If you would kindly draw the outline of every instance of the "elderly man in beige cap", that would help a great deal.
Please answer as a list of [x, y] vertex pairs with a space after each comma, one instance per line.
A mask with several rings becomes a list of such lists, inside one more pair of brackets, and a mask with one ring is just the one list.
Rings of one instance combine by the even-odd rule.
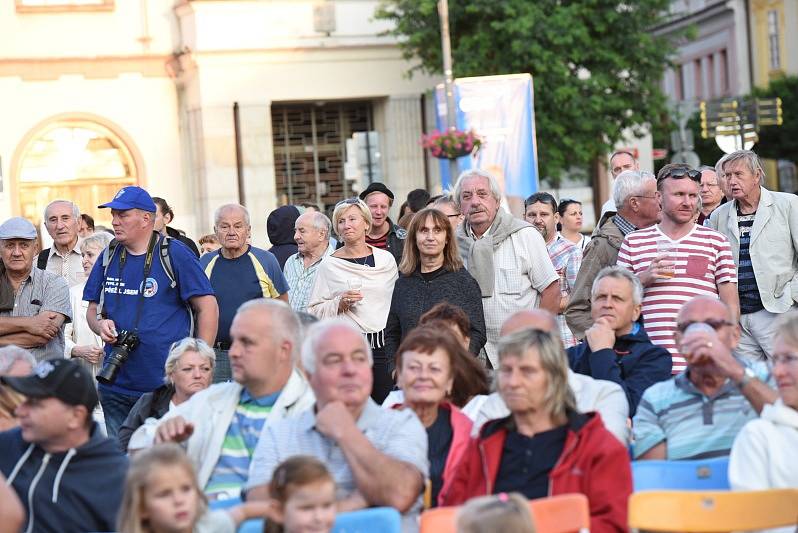
[[2, 261], [0, 268], [0, 346], [13, 344], [29, 349], [37, 361], [63, 357], [64, 349], [64, 323], [71, 320], [72, 314], [67, 281], [61, 277], [33, 266], [33, 262], [38, 250], [36, 230], [32, 223], [21, 217], [12, 217], [0, 225], [0, 257]]

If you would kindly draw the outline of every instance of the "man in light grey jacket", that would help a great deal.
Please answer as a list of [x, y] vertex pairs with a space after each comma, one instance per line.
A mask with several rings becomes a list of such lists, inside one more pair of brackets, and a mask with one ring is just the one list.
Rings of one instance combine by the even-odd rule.
[[792, 194], [769, 191], [762, 186], [765, 174], [759, 157], [751, 151], [741, 150], [726, 156], [722, 168], [732, 200], [716, 209], [710, 217], [710, 226], [725, 235], [730, 242], [738, 271], [738, 288], [741, 315], [740, 322], [742, 335], [735, 355], [749, 359], [772, 358], [775, 316], [791, 309], [798, 301], [798, 271], [796, 267], [798, 252], [798, 197]]
[[[297, 368], [300, 328], [297, 317], [285, 302], [263, 298], [248, 301], [240, 306], [233, 320], [230, 332], [232, 342], [229, 354], [234, 382], [220, 383], [196, 394], [164, 416], [153, 433], [152, 425], [141, 426], [130, 440], [129, 451], [154, 443], [171, 442], [187, 442], [186, 450], [196, 469], [199, 483], [210, 500], [237, 498], [248, 478], [250, 458], [265, 427], [280, 419], [296, 415], [311, 407], [316, 402], [313, 392], [302, 373]], [[250, 453], [241, 455], [242, 448]]]

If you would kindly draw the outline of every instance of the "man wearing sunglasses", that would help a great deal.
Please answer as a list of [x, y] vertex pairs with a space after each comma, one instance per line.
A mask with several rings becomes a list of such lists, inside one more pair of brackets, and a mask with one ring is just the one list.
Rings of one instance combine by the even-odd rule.
[[644, 287], [642, 314], [645, 328], [652, 342], [667, 348], [673, 358], [672, 373], [677, 374], [686, 368], [686, 360], [679, 350], [674, 339], [677, 313], [682, 306], [694, 296], [708, 296], [720, 299], [731, 309], [734, 323], [738, 315], [737, 276], [729, 242], [721, 233], [695, 223], [699, 194], [700, 172], [682, 164], [667, 164], [657, 174], [657, 187], [661, 200], [661, 222], [649, 228], [627, 234], [619, 251], [617, 264], [630, 270], [638, 276]]
[[710, 217], [710, 226], [724, 234], [731, 243], [733, 256], [738, 268], [742, 335], [736, 354], [744, 358], [755, 359], [772, 358], [776, 316], [795, 307], [798, 299], [798, 197], [792, 194], [769, 191], [762, 186], [764, 171], [757, 154], [744, 150], [731, 153], [723, 159], [722, 168], [732, 200], [719, 207]]
[[634, 459], [663, 459], [672, 460], [705, 458], [729, 455], [735, 437], [748, 421], [756, 418], [766, 403], [773, 403], [778, 395], [766, 382], [772, 382], [767, 366], [763, 363], [748, 363], [735, 358], [732, 354], [740, 337], [740, 328], [734, 320], [731, 311], [722, 301], [708, 297], [696, 297], [688, 302], [679, 312], [674, 340], [687, 359], [687, 370], [669, 380], [657, 383], [644, 392], [633, 421]]

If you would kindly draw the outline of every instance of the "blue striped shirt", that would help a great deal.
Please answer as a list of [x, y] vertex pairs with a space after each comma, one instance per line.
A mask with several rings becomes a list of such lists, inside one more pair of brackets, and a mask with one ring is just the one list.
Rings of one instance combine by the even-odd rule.
[[747, 314], [756, 312], [764, 309], [759, 292], [756, 278], [750, 254], [750, 237], [756, 214], [755, 212], [751, 214], [743, 215], [738, 208], [737, 217], [740, 236], [738, 271], [738, 291], [740, 303], [741, 314]]
[[284, 274], [287, 282], [290, 289], [288, 295], [289, 299], [289, 303], [293, 310], [297, 312], [306, 312], [318, 268], [322, 260], [336, 250], [330, 244], [320, 259], [305, 269], [303, 257], [298, 253], [294, 254], [287, 259], [284, 266]]
[[[666, 381], [654, 384], [644, 392], [633, 421], [634, 457], [638, 458], [658, 444], [665, 441], [667, 450], [666, 460], [706, 458], [729, 455], [734, 440], [738, 433], [748, 421], [757, 418], [757, 413], [736, 385], [729, 380], [725, 383], [714, 397], [707, 397], [688, 379], [689, 369]], [[752, 364], [744, 363], [753, 369], [758, 379], [766, 383], [771, 378], [766, 363], [757, 362]]]
[[242, 393], [234, 415], [223, 442], [221, 452], [216, 466], [205, 488], [205, 493], [212, 498], [224, 499], [240, 496], [240, 492], [248, 478], [250, 462], [264, 426], [265, 421], [278, 398], [281, 391], [259, 398], [255, 398], [245, 389]]

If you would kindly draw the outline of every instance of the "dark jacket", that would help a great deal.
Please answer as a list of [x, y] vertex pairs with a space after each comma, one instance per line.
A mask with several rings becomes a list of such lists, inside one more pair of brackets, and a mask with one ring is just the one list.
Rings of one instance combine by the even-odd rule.
[[166, 232], [168, 236], [177, 240], [178, 240], [184, 244], [198, 257], [200, 257], [199, 249], [194, 241], [186, 236], [182, 231], [166, 226]]
[[300, 215], [299, 209], [292, 205], [285, 205], [274, 210], [268, 215], [267, 222], [267, 235], [272, 246], [268, 251], [275, 255], [282, 271], [288, 258], [299, 250], [294, 239], [295, 227], [295, 223]]
[[[630, 462], [628, 451], [604, 426], [598, 413], [569, 413], [568, 430], [563, 451], [549, 476], [549, 496], [570, 493], [583, 493], [589, 498], [590, 533], [628, 532], [627, 513], [627, 501], [632, 492], [632, 482]], [[476, 437], [471, 439], [462, 459], [455, 471], [455, 475], [446, 492], [442, 492], [438, 502], [445, 506], [459, 505], [471, 498], [493, 493], [503, 454], [506, 437], [510, 431], [516, 431], [511, 417], [487, 422]]]
[[49, 454], [37, 445], [25, 442], [19, 428], [0, 433], [0, 469], [25, 506], [31, 530], [40, 533], [70, 533], [100, 531], [114, 531], [116, 527], [116, 518], [121, 502], [128, 462], [127, 457], [118, 450], [116, 442], [103, 436], [94, 422], [89, 441], [81, 446], [62, 453]]
[[590, 376], [596, 379], [612, 381], [619, 384], [623, 388], [629, 403], [629, 416], [633, 417], [639, 402], [645, 390], [655, 383], [671, 379], [672, 357], [667, 350], [652, 343], [643, 327], [639, 327], [638, 331], [617, 338], [613, 349], [603, 349], [593, 353], [586, 341], [567, 350], [570, 368], [575, 372]]
[[475, 355], [479, 353], [486, 341], [486, 331], [480, 290], [478, 283], [464, 267], [455, 272], [441, 271], [431, 281], [425, 281], [422, 277], [419, 269], [409, 275], [400, 275], [394, 286], [393, 294], [385, 331], [385, 353], [393, 366], [393, 357], [401, 342], [410, 330], [417, 326], [420, 316], [437, 304], [444, 301], [459, 307], [465, 312], [471, 323], [469, 350]]
[[583, 253], [583, 258], [565, 313], [566, 323], [574, 335], [579, 339], [584, 339], [585, 331], [591, 327], [593, 323], [591, 315], [591, 291], [593, 282], [599, 271], [605, 267], [615, 265], [620, 247], [624, 239], [624, 235], [614, 222], [613, 217], [615, 213], [610, 212], [603, 217]]
[[118, 438], [121, 449], [126, 452], [132, 434], [143, 424], [147, 418], [152, 418], [159, 419], [168, 412], [170, 403], [175, 391], [173, 385], [164, 385], [151, 392], [143, 394], [134, 405], [118, 431]]

